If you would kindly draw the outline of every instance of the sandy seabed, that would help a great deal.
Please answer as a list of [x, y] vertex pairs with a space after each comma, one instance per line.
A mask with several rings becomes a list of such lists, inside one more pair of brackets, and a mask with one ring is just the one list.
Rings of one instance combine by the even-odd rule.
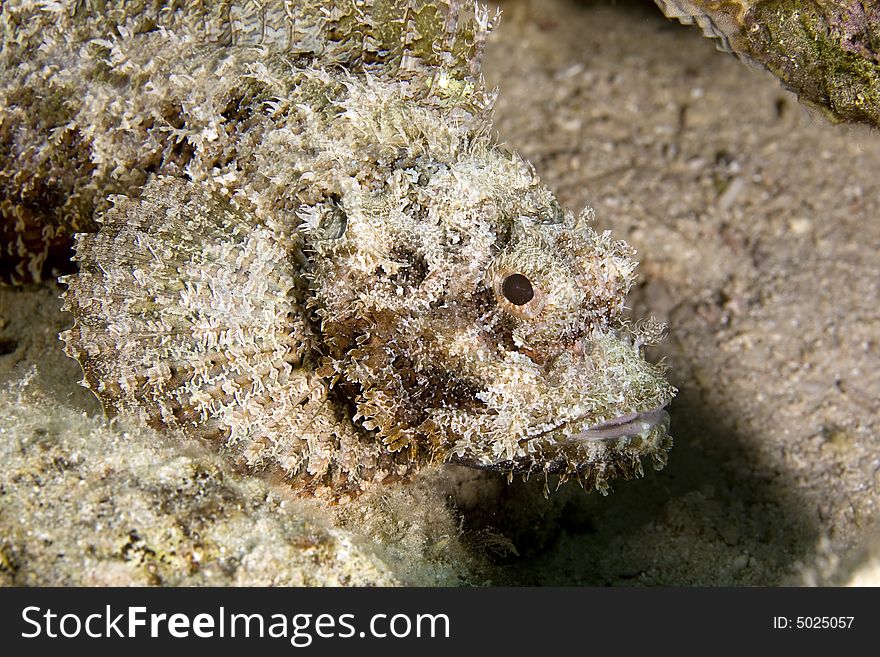
[[880, 475], [880, 136], [864, 128], [831, 126], [817, 113], [806, 110], [767, 73], [747, 68], [693, 30], [669, 21], [649, 2], [576, 2], [572, 0], [507, 0], [502, 21], [487, 50], [486, 79], [500, 88], [496, 127], [502, 139], [531, 161], [565, 206], [595, 208], [598, 225], [637, 248], [641, 279], [629, 302], [634, 317], [655, 316], [669, 325], [669, 337], [649, 355], [664, 360], [679, 394], [670, 409], [675, 444], [666, 469], [618, 485], [607, 498], [567, 484], [545, 500], [542, 481], [508, 483], [504, 477], [458, 468], [442, 467], [411, 486], [373, 492], [353, 504], [331, 509], [292, 497], [281, 484], [235, 473], [209, 451], [142, 428], [104, 422], [97, 402], [76, 384], [80, 368], [64, 355], [56, 336], [72, 320], [60, 310], [59, 285], [0, 291], [0, 581], [7, 584], [376, 584], [763, 585], [846, 582], [878, 583], [876, 537]]

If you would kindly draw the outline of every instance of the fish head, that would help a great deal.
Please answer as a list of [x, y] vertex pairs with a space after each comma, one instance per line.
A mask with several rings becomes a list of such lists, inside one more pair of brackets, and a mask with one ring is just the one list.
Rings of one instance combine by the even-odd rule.
[[656, 322], [635, 329], [623, 316], [625, 298], [636, 277], [632, 248], [593, 228], [590, 209], [577, 214], [561, 208], [551, 192], [536, 180], [530, 167], [515, 158], [482, 158], [473, 161], [401, 173], [379, 190], [352, 185], [334, 200], [302, 213], [312, 302], [323, 343], [324, 371], [333, 377], [334, 387], [356, 410], [354, 418], [392, 450], [410, 450], [414, 457], [510, 472], [542, 472], [577, 478], [587, 487], [605, 490], [609, 479], [641, 473], [641, 457], [648, 456], [661, 468], [670, 444], [666, 406], [676, 391], [666, 380], [663, 368], [644, 359], [641, 347], [659, 334]]

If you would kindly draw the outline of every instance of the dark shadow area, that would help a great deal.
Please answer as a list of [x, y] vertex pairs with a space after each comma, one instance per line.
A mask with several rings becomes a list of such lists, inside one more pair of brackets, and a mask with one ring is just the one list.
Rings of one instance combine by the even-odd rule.
[[44, 393], [62, 400], [92, 415], [101, 413], [100, 404], [92, 393], [78, 384], [83, 374], [78, 363], [66, 355], [59, 333], [73, 325], [73, 318], [69, 313], [61, 311], [62, 302], [61, 295], [65, 288], [62, 284], [48, 282], [10, 287], [0, 286], [0, 383], [21, 380], [26, 371], [33, 371], [33, 384]]
[[[617, 11], [631, 13], [634, 19], [638, 19], [640, 16], [644, 18], [655, 18], [659, 15], [664, 21], [666, 18], [660, 8], [651, 0], [564, 0], [573, 7], [580, 9], [596, 8], [601, 7], [611, 7]], [[526, 2], [530, 2], [535, 9], [539, 8], [542, 0], [526, 0]], [[669, 24], [673, 26], [680, 26], [677, 22], [673, 21]]]
[[614, 492], [607, 497], [582, 491], [576, 484], [568, 483], [545, 499], [542, 480], [514, 481], [509, 487], [501, 476], [491, 498], [459, 506], [475, 549], [484, 550], [498, 565], [496, 584], [531, 585], [619, 585], [627, 583], [665, 585], [780, 585], [791, 576], [792, 565], [809, 559], [819, 533], [797, 497], [780, 482], [780, 473], [753, 461], [747, 443], [708, 408], [703, 407], [695, 390], [685, 389], [671, 407], [674, 445], [666, 468], [660, 472], [648, 471], [643, 479], [616, 483]]

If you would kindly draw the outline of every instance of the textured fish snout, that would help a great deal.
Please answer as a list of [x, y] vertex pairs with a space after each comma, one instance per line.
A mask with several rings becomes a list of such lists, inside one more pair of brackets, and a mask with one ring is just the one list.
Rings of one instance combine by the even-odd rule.
[[645, 411], [625, 414], [606, 422], [590, 427], [570, 436], [566, 439], [574, 442], [581, 441], [609, 441], [643, 435], [647, 434], [655, 429], [660, 429], [664, 432], [668, 431], [670, 418], [665, 406]]

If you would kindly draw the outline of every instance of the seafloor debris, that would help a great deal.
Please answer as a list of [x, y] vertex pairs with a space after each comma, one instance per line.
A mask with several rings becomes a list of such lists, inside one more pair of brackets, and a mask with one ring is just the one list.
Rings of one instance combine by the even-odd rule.
[[5, 234], [19, 237], [18, 264], [6, 270], [19, 278], [40, 275], [50, 238], [94, 228], [92, 212], [99, 212], [101, 230], [77, 235], [78, 274], [67, 277], [66, 307], [77, 321], [63, 336], [105, 409], [220, 443], [232, 459], [251, 468], [277, 470], [303, 490], [336, 496], [356, 493], [370, 482], [406, 478], [426, 464], [444, 460], [510, 472], [556, 474], [604, 491], [610, 478], [640, 474], [642, 456], [661, 468], [670, 445], [664, 408], [674, 392], [659, 368], [643, 360], [641, 346], [658, 336], [657, 328], [633, 329], [620, 316], [635, 266], [628, 246], [590, 228], [591, 213], [563, 210], [527, 163], [496, 145], [490, 136], [492, 95], [485, 90], [478, 66], [490, 19], [486, 10], [459, 2], [380, 1], [351, 3], [223, 2], [167, 7], [165, 2], [109, 2], [95, 15], [78, 2], [19, 2], [4, 3], [0, 18], [3, 39], [0, 190]]
[[764, 65], [805, 102], [820, 109], [832, 120], [864, 123], [880, 127], [880, 5], [876, 1], [846, 0], [834, 2], [819, 0], [656, 0], [667, 16], [678, 19], [685, 23], [697, 23], [708, 37], [719, 38], [721, 47], [748, 61]]

